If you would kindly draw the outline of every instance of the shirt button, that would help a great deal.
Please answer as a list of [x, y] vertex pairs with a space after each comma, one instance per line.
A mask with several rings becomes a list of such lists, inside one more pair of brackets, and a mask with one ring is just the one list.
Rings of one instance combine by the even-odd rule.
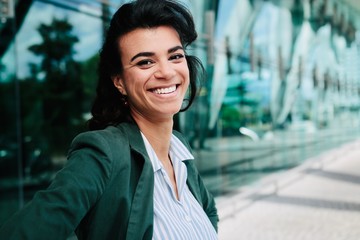
[[186, 215], [185, 217], [186, 221], [191, 222], [192, 220], [190, 216]]

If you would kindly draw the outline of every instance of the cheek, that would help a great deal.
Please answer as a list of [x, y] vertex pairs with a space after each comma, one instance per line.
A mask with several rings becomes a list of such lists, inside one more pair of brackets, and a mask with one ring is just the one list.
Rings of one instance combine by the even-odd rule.
[[183, 75], [185, 80], [185, 84], [189, 85], [190, 81], [190, 73], [188, 68], [186, 64], [185, 70], [184, 68]]
[[150, 74], [143, 72], [137, 72], [133, 71], [135, 72], [126, 73], [125, 75], [125, 79], [124, 84], [127, 92], [129, 96], [133, 96], [133, 97], [140, 94], [143, 94], [144, 88], [145, 90], [146, 79], [148, 79], [148, 75]]
[[185, 80], [189, 81], [190, 75], [189, 67], [188, 66], [186, 61], [184, 62], [180, 65], [178, 69], [178, 73], [182, 75], [182, 76]]

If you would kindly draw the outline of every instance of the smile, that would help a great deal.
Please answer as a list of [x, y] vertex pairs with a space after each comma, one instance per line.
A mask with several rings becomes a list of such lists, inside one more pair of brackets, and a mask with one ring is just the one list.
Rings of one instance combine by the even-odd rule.
[[156, 94], [168, 94], [176, 91], [177, 86], [175, 85], [173, 85], [173, 86], [165, 88], [161, 88], [153, 89], [152, 92]]

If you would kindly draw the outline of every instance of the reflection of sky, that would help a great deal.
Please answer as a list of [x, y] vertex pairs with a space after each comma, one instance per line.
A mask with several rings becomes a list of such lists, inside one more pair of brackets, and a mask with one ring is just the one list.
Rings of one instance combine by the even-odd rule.
[[[270, 21], [268, 20], [274, 18], [274, 13], [273, 9], [270, 4], [267, 4], [263, 7], [262, 7], [260, 12], [255, 22], [253, 30], [254, 40], [254, 44], [259, 48], [263, 50], [268, 46], [271, 32]], [[266, 52], [261, 52], [264, 53]]]
[[236, 3], [237, 0], [226, 0], [224, 1], [220, 1], [219, 6], [218, 16], [217, 17], [215, 39], [217, 39], [221, 38], [225, 35], [224, 31], [225, 29], [224, 25], [225, 27], [228, 23], [229, 18], [229, 14], [234, 7]]
[[[40, 59], [27, 50], [29, 46], [40, 43], [42, 40], [36, 29], [41, 23], [50, 24], [53, 18], [58, 18], [60, 19], [67, 18], [73, 26], [73, 33], [79, 38], [79, 42], [75, 46], [76, 56], [75, 54], [75, 59], [79, 61], [85, 60], [95, 54], [99, 50], [102, 39], [102, 28], [101, 21], [97, 18], [80, 13], [59, 8], [52, 5], [35, 1], [31, 7], [25, 19], [23, 24], [16, 37], [17, 55], [17, 62], [18, 76], [22, 78], [28, 75], [28, 63], [33, 62], [39, 62]], [[5, 61], [6, 57], [4, 57], [4, 63]], [[7, 65], [10, 63], [5, 63]]]
[[[239, 57], [238, 61], [241, 61], [241, 69], [243, 73], [240, 75], [227, 75], [226, 77], [228, 84], [228, 89], [236, 88], [240, 83], [245, 83], [246, 87], [247, 95], [253, 99], [257, 99], [259, 104], [267, 106], [269, 104], [270, 96], [270, 92], [269, 92], [271, 81], [271, 76], [269, 71], [263, 67], [260, 78], [258, 72], [250, 72], [249, 58], [240, 59]], [[254, 39], [256, 47], [256, 50], [260, 50], [263, 55], [268, 53], [267, 49], [269, 45], [270, 34], [274, 34], [271, 31], [269, 19], [274, 18], [274, 8], [272, 4], [267, 4], [265, 3], [257, 16], [253, 29]], [[226, 26], [234, 23], [229, 23], [230, 18], [229, 17], [234, 9], [238, 1], [236, 0], [227, 0], [225, 1], [220, 1], [218, 15], [216, 25], [216, 39], [220, 39], [224, 38]], [[225, 97], [224, 102], [233, 102], [234, 98], [239, 98], [239, 96], [233, 96], [234, 92], [230, 93]], [[247, 40], [244, 44], [248, 44]]]

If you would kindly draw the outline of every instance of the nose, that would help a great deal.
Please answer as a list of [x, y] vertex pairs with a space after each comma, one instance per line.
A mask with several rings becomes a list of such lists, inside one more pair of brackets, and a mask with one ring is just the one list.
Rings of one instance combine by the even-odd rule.
[[154, 74], [155, 77], [161, 79], [161, 78], [166, 79], [172, 78], [176, 73], [174, 67], [171, 62], [167, 61], [163, 61], [159, 63], [157, 68]]

